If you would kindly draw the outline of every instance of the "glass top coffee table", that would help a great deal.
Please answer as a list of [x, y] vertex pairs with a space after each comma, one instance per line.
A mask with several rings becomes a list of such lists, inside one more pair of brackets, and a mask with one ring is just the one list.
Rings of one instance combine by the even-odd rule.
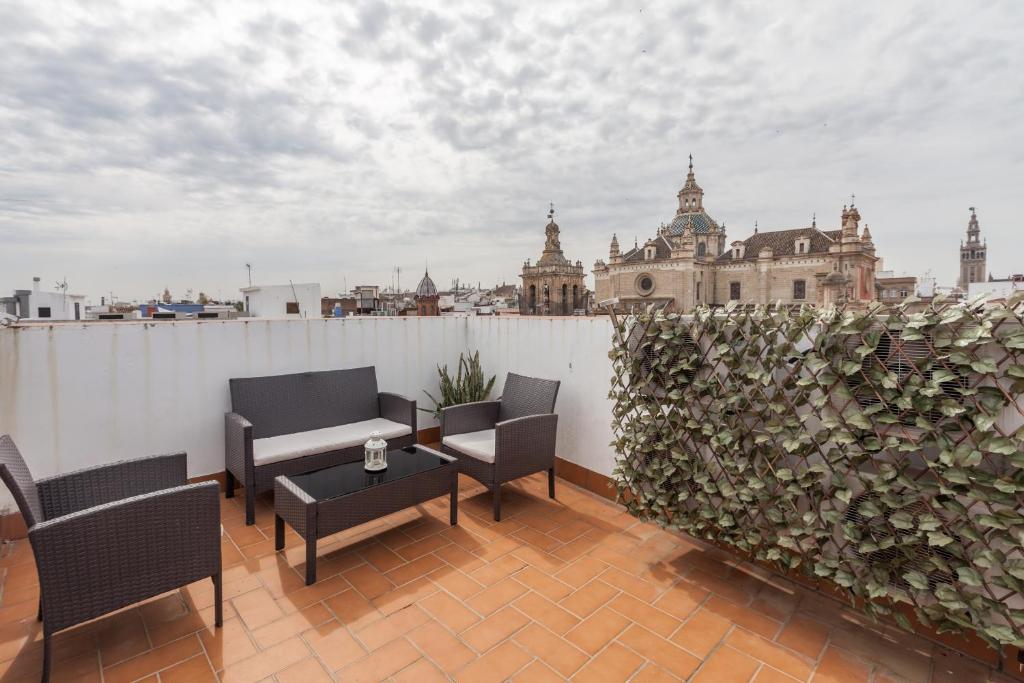
[[275, 533], [275, 549], [284, 549], [284, 522], [290, 524], [306, 543], [306, 585], [316, 582], [316, 543], [318, 539], [444, 495], [450, 495], [450, 524], [457, 525], [458, 467], [456, 459], [420, 444], [387, 452], [387, 470], [371, 473], [364, 469], [362, 460], [333, 466], [309, 473], [277, 476], [274, 481]]

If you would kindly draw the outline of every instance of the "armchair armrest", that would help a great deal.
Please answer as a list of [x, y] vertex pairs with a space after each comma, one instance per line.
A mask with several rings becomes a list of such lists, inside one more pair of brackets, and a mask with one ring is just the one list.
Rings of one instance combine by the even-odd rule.
[[246, 480], [247, 463], [251, 468], [252, 462], [252, 438], [253, 425], [248, 419], [234, 412], [227, 412], [225, 416], [225, 468], [243, 481], [247, 487], [251, 484]]
[[36, 557], [46, 626], [52, 632], [220, 572], [221, 567], [218, 486], [216, 482], [203, 482], [145, 494], [79, 511], [34, 525], [28, 532]]
[[411, 426], [412, 434], [415, 440], [417, 430], [416, 413], [417, 404], [415, 400], [390, 392], [378, 392], [380, 416], [386, 419]]
[[187, 480], [187, 465], [185, 452], [175, 454], [151, 456], [88, 468], [65, 474], [39, 480], [36, 484], [45, 519], [49, 520], [110, 502], [186, 484]]
[[494, 428], [498, 417], [500, 401], [482, 401], [446, 407], [441, 411], [441, 437], [489, 429]]
[[553, 466], [555, 454], [558, 414], [542, 414], [515, 418], [497, 423], [495, 427], [495, 456], [494, 463], [500, 475], [504, 469], [517, 473], [522, 470], [532, 471]]

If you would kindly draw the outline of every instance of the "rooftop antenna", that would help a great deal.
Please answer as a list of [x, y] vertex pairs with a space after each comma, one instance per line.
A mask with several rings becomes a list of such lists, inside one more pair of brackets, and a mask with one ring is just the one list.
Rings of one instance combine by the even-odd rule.
[[245, 265], [245, 266], [248, 272], [248, 286], [252, 288], [252, 275], [251, 273], [252, 269], [252, 264], [248, 262]]
[[[297, 307], [298, 305], [298, 299], [294, 285], [292, 280], [290, 278], [289, 282]], [[300, 308], [299, 310], [300, 318], [306, 318], [304, 311]]]

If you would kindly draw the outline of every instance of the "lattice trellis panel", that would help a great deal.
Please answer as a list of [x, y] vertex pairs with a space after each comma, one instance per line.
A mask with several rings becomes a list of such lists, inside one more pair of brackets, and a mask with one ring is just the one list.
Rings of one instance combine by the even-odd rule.
[[618, 464], [615, 475], [621, 498], [634, 515], [695, 536], [729, 544], [782, 570], [828, 579], [841, 586], [871, 613], [891, 615], [909, 629], [911, 624], [892, 602], [912, 605], [919, 618], [943, 631], [973, 630], [994, 645], [1024, 641], [1024, 298], [1001, 305], [960, 305], [938, 302], [917, 313], [901, 307], [861, 310], [765, 307], [702, 309], [689, 316], [648, 311], [616, 320], [612, 392]]

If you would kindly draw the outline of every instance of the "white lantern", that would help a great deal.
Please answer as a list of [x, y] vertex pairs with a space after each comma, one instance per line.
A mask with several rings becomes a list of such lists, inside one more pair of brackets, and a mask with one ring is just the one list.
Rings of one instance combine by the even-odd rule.
[[386, 453], [387, 449], [387, 442], [382, 437], [380, 431], [372, 431], [369, 440], [365, 443], [364, 464], [364, 469], [373, 472], [385, 470], [387, 467]]

